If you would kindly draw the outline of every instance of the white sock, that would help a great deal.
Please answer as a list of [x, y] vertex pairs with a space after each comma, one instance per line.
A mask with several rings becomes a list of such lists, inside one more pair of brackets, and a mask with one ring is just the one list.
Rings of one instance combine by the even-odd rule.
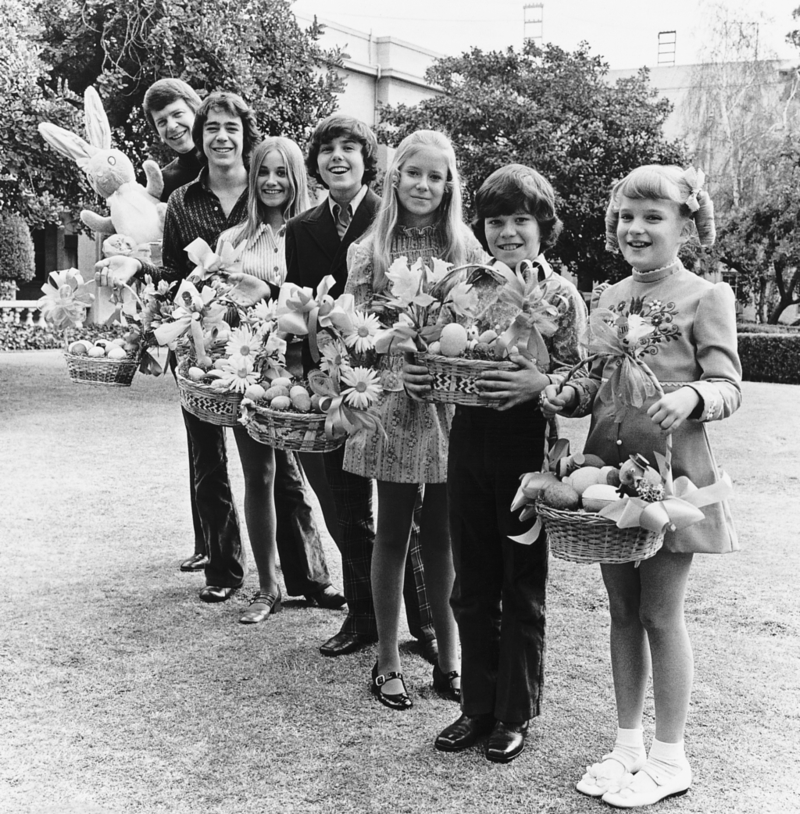
[[685, 755], [684, 744], [683, 740], [673, 743], [667, 743], [654, 739], [647, 760], [647, 765], [655, 770], [660, 777], [671, 778], [689, 770], [689, 765]]
[[641, 764], [646, 756], [643, 739], [643, 729], [626, 729], [618, 728], [615, 744], [609, 758], [621, 763], [625, 771], [630, 771], [637, 763]]

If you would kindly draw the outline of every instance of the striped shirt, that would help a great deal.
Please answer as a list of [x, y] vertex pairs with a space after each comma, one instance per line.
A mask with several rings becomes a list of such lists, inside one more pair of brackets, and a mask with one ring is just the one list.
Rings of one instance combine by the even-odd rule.
[[[287, 271], [285, 251], [285, 243], [286, 225], [281, 226], [276, 232], [269, 224], [262, 223], [255, 237], [249, 240], [241, 258], [242, 262], [242, 272], [249, 274], [276, 286], [281, 286], [285, 279]], [[218, 239], [231, 241], [236, 239], [237, 235], [241, 230], [237, 227], [222, 233]]]
[[142, 281], [145, 274], [150, 274], [155, 282], [162, 279], [169, 282], [184, 280], [195, 268], [184, 249], [196, 238], [202, 238], [213, 248], [220, 233], [240, 223], [246, 218], [248, 194], [246, 187], [227, 217], [218, 198], [207, 186], [208, 170], [204, 168], [198, 178], [173, 192], [169, 200], [166, 214], [162, 246], [162, 262], [161, 267], [141, 260], [142, 267], [135, 276]]

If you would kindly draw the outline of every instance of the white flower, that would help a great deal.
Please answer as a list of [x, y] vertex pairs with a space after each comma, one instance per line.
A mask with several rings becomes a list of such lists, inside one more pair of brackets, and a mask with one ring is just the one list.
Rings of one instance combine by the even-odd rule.
[[375, 338], [380, 326], [377, 316], [356, 310], [354, 313], [354, 318], [352, 328], [344, 334], [344, 339], [348, 348], [354, 348], [357, 353], [362, 353], [374, 347], [375, 342]]
[[624, 343], [630, 346], [634, 346], [639, 345], [640, 341], [654, 332], [654, 326], [638, 314], [629, 314], [627, 317], [627, 331], [623, 333], [621, 337]]
[[437, 258], [431, 258], [431, 269], [428, 270], [428, 281], [431, 286], [436, 285], [441, 282], [443, 278], [447, 275], [453, 265]]
[[225, 349], [226, 355], [230, 357], [233, 364], [237, 364], [242, 359], [247, 358], [252, 362], [253, 357], [259, 350], [260, 342], [256, 335], [255, 336], [249, 327], [241, 327], [233, 330], [232, 334], [226, 345]]
[[420, 290], [423, 272], [423, 265], [419, 260], [409, 269], [407, 258], [403, 256], [394, 261], [387, 272], [386, 276], [392, 284], [391, 289], [392, 296], [406, 306], [411, 303]]
[[343, 368], [341, 372], [342, 381], [351, 386], [341, 391], [347, 404], [358, 409], [367, 409], [382, 392], [379, 373], [369, 368], [361, 367]]
[[348, 366], [347, 348], [340, 341], [332, 341], [320, 347], [321, 356], [320, 361], [320, 367], [325, 372], [333, 379], [337, 381], [339, 380], [342, 369]]
[[459, 282], [449, 291], [446, 302], [451, 303], [456, 314], [460, 316], [471, 316], [478, 304], [478, 295], [471, 284], [464, 282]]
[[218, 378], [219, 386], [221, 388], [242, 393], [251, 385], [257, 383], [259, 375], [254, 369], [254, 365], [251, 357], [246, 356], [242, 357], [232, 357], [221, 370], [223, 375]]

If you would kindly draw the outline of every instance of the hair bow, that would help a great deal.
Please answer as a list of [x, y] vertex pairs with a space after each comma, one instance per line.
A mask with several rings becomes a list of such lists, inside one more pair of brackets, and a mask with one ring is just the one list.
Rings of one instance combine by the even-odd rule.
[[66, 270], [50, 272], [48, 281], [41, 288], [44, 295], [39, 299], [37, 303], [42, 315], [49, 324], [58, 329], [62, 329], [74, 326], [85, 319], [87, 309], [94, 300], [94, 295], [87, 291], [82, 275], [77, 269], [72, 268]]
[[690, 188], [690, 192], [685, 202], [689, 209], [694, 213], [698, 211], [700, 207], [698, 199], [698, 195], [702, 188], [705, 181], [705, 176], [704, 171], [691, 167], [684, 171], [684, 179]]

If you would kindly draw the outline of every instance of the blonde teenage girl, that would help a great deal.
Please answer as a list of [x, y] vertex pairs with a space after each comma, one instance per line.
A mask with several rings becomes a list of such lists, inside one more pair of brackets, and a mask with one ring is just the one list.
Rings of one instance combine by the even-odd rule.
[[[414, 402], [403, 391], [385, 393], [378, 409], [387, 435], [377, 433], [359, 436], [347, 442], [343, 469], [378, 481], [378, 525], [370, 571], [380, 647], [372, 676], [372, 690], [383, 704], [394, 709], [407, 709], [412, 703], [403, 682], [398, 648], [398, 631], [405, 561], [419, 484], [425, 484], [420, 529], [426, 586], [439, 648], [439, 661], [433, 669], [434, 687], [456, 699], [460, 696], [456, 626], [448, 603], [454, 576], [448, 528], [446, 491], [448, 440], [452, 409], [448, 406]], [[356, 308], [369, 310], [379, 296], [388, 293], [387, 269], [395, 259], [405, 256], [410, 264], [419, 259], [439, 258], [457, 265], [485, 257], [478, 243], [462, 221], [461, 193], [454, 151], [450, 141], [438, 131], [416, 131], [400, 143], [387, 174], [382, 201], [375, 222], [363, 240], [348, 250], [348, 279], [345, 291], [354, 294]], [[395, 372], [402, 369], [402, 356], [389, 356], [387, 363]]]
[[[613, 399], [604, 397], [603, 383], [611, 373], [610, 363], [596, 363], [589, 376], [563, 388], [547, 387], [540, 402], [545, 413], [593, 414], [585, 450], [616, 466], [638, 452], [654, 463], [653, 451], [664, 453], [666, 432], [673, 433], [673, 475], [687, 475], [699, 488], [716, 482], [719, 473], [705, 431], [705, 422], [729, 417], [740, 405], [741, 368], [737, 354], [734, 295], [727, 283], [714, 284], [686, 270], [677, 256], [682, 245], [696, 233], [702, 246], [714, 241], [713, 206], [706, 192], [701, 191], [702, 173], [673, 166], [650, 165], [636, 169], [613, 188], [606, 218], [608, 248], [619, 249], [632, 268], [632, 276], [602, 291], [598, 306], [623, 314], [640, 314], [655, 326], [645, 358], [666, 393], [650, 398], [640, 411], [628, 410], [623, 418], [613, 413]], [[693, 675], [693, 657], [682, 606], [694, 553], [725, 553], [738, 547], [726, 501], [704, 508], [705, 520], [666, 536], [664, 546], [654, 557], [635, 564], [601, 566], [611, 612], [611, 655], [619, 726], [613, 750], [585, 772], [576, 789], [620, 808], [644, 807], [669, 796], [682, 794], [691, 786], [692, 773], [684, 752], [684, 734]], [[656, 726], [651, 750], [645, 754], [642, 724], [645, 689], [652, 668]]]

